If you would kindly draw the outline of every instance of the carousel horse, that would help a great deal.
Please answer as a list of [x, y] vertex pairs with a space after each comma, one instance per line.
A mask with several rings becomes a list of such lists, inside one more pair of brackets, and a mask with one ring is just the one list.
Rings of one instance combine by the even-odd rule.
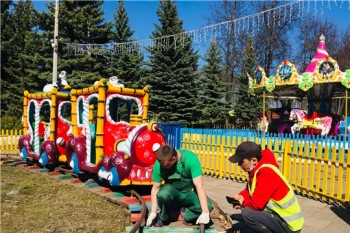
[[350, 134], [350, 117], [348, 117], [347, 120], [347, 127], [345, 125], [345, 121], [344, 119], [339, 121], [336, 125], [334, 130], [336, 135], [344, 135], [347, 128], [347, 135], [348, 134]]
[[300, 132], [301, 127], [301, 123], [305, 117], [306, 115], [306, 114], [303, 110], [297, 109], [292, 109], [290, 112], [289, 120], [293, 121], [294, 124], [291, 127], [291, 133], [294, 134]]
[[300, 109], [292, 109], [290, 113], [290, 115], [289, 119], [293, 121], [295, 123], [294, 124], [291, 128], [292, 135], [299, 131], [303, 128], [306, 128], [321, 129], [321, 135], [327, 135], [329, 132], [331, 128], [332, 124], [332, 117], [326, 116], [322, 117], [320, 116], [315, 112], [314, 112], [312, 117], [310, 118], [308, 117], [306, 112]]

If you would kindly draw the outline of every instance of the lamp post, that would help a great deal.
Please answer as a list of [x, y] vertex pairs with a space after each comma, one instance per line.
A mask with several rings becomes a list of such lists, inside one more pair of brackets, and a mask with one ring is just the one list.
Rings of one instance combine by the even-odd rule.
[[58, 23], [59, 5], [59, 0], [55, 0], [55, 16], [54, 33], [54, 37], [52, 41], [51, 39], [51, 44], [53, 48], [53, 71], [52, 82], [54, 85], [57, 81], [57, 69], [58, 51], [58, 38], [59, 40], [58, 33]]

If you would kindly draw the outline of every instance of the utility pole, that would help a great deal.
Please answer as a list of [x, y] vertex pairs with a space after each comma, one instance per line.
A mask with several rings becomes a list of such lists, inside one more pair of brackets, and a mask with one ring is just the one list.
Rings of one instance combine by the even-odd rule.
[[57, 81], [57, 73], [58, 47], [58, 42], [59, 38], [58, 33], [58, 25], [59, 5], [59, 0], [55, 0], [55, 16], [54, 33], [54, 37], [52, 41], [51, 39], [51, 44], [53, 48], [53, 71], [52, 82], [54, 85]]

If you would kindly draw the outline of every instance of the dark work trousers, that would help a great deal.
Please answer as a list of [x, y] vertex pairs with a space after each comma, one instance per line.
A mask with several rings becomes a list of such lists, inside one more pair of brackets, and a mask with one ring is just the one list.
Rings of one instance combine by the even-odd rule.
[[[169, 219], [169, 215], [170, 209], [174, 209], [184, 207], [186, 207], [185, 212], [185, 217], [186, 221], [192, 221], [196, 219], [201, 215], [202, 211], [197, 193], [190, 189], [190, 191], [186, 192], [181, 192], [169, 184], [164, 184], [160, 189], [157, 194], [158, 205], [161, 210], [160, 214], [160, 218], [163, 222], [167, 222]], [[210, 212], [213, 208], [210, 200], [208, 198], [208, 208]]]
[[254, 210], [248, 207], [242, 209], [241, 214], [237, 214], [231, 215], [231, 218], [238, 221], [239, 223], [234, 224], [232, 230], [234, 232], [236, 231], [242, 233], [298, 233], [301, 231], [293, 231], [288, 227], [287, 223], [282, 220], [277, 214], [266, 211], [260, 211]]

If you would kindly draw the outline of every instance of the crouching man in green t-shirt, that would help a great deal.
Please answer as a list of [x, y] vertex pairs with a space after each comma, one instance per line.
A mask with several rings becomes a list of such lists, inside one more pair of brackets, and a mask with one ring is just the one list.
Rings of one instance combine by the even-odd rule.
[[[183, 207], [181, 213], [183, 216], [185, 225], [193, 222], [197, 219], [196, 224], [208, 224], [210, 220], [209, 212], [213, 209], [212, 204], [206, 195], [203, 181], [201, 165], [197, 157], [193, 152], [186, 150], [179, 150], [177, 151], [172, 147], [168, 145], [164, 145], [159, 148], [157, 152], [157, 160], [154, 165], [152, 176], [154, 183], [151, 192], [151, 212], [148, 217], [146, 224], [148, 226], [155, 225], [153, 226], [159, 227], [169, 223], [169, 210], [177, 208]], [[158, 205], [160, 209], [159, 217], [156, 219]], [[164, 184], [161, 185], [162, 180], [164, 180]]]

